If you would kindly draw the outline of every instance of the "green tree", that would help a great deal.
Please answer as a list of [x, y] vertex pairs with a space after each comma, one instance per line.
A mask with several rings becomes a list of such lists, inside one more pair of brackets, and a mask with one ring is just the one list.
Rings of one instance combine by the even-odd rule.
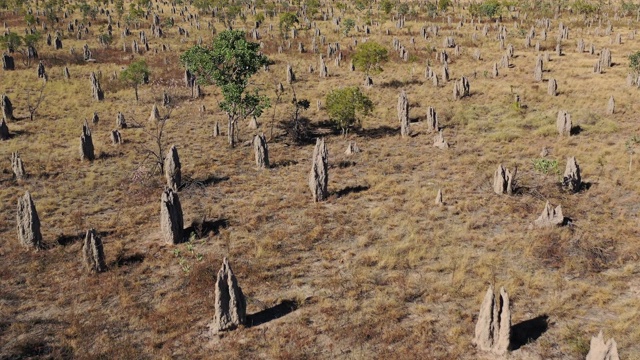
[[445, 11], [452, 5], [452, 1], [450, 0], [438, 0], [438, 10], [441, 11]]
[[382, 0], [382, 1], [380, 4], [380, 8], [385, 14], [389, 15], [391, 12], [394, 6], [393, 2], [390, 0]]
[[398, 15], [404, 16], [409, 13], [409, 11], [410, 9], [408, 4], [407, 3], [403, 3], [399, 5], [397, 11], [398, 11]]
[[114, 4], [116, 13], [119, 20], [122, 18], [122, 14], [123, 15], [125, 10], [124, 5], [124, 0], [115, 0]]
[[502, 8], [502, 4], [497, 0], [486, 0], [485, 2], [472, 4], [469, 7], [469, 11], [472, 16], [481, 17], [485, 17], [492, 18], [499, 14]]
[[321, 5], [319, 0], [307, 0], [305, 1], [306, 7], [306, 12], [311, 19], [313, 19], [318, 13]]
[[236, 126], [237, 122], [250, 116], [260, 117], [264, 109], [269, 108], [269, 99], [265, 96], [260, 95], [258, 89], [249, 90], [250, 79], [260, 68], [269, 63], [268, 58], [259, 52], [259, 44], [247, 41], [244, 32], [239, 30], [226, 30], [221, 32], [215, 37], [212, 47], [194, 46], [180, 56], [181, 63], [192, 73], [196, 75], [199, 84], [214, 84], [219, 87], [224, 98], [219, 104], [222, 110], [226, 112], [228, 117], [228, 138], [230, 147], [235, 145], [237, 135]]
[[360, 44], [357, 48], [355, 53], [352, 58], [354, 66], [359, 70], [364, 72], [367, 76], [372, 72], [380, 73], [382, 70], [381, 64], [388, 61], [388, 53], [387, 49], [378, 43], [373, 41], [368, 41]]
[[25, 22], [26, 22], [28, 26], [33, 26], [36, 22], [35, 16], [32, 14], [27, 14], [24, 16]]
[[150, 71], [146, 62], [142, 59], [132, 63], [124, 70], [121, 73], [120, 79], [126, 83], [134, 88], [136, 101], [140, 100], [139, 99], [138, 94], [138, 89], [139, 85], [143, 84], [148, 82]]
[[589, 15], [593, 14], [599, 11], [599, 5], [597, 4], [592, 4], [584, 0], [575, 0], [571, 6], [573, 10], [580, 14]]
[[293, 13], [289, 12], [285, 12], [280, 15], [279, 22], [279, 29], [281, 34], [283, 38], [287, 38], [290, 30], [293, 25], [299, 23], [299, 20], [297, 16]]
[[326, 108], [330, 119], [338, 129], [340, 129], [343, 135], [347, 134], [349, 129], [355, 126], [359, 126], [361, 122], [358, 116], [366, 116], [372, 111], [374, 106], [372, 101], [365, 95], [361, 91], [358, 87], [347, 87], [331, 91], [326, 98]]
[[21, 37], [17, 34], [13, 32], [9, 32], [4, 34], [4, 36], [0, 37], [0, 45], [11, 53], [15, 52], [21, 46], [23, 42], [23, 38]]
[[37, 49], [38, 44], [42, 38], [42, 34], [40, 32], [36, 31], [35, 32], [25, 35], [22, 40], [23, 40], [25, 46], [30, 47]]
[[629, 66], [636, 75], [640, 74], [640, 51], [638, 51], [628, 56], [630, 62]]
[[346, 18], [342, 23], [342, 30], [344, 35], [347, 36], [348, 36], [349, 33], [355, 26], [356, 25], [354, 20], [350, 18]]

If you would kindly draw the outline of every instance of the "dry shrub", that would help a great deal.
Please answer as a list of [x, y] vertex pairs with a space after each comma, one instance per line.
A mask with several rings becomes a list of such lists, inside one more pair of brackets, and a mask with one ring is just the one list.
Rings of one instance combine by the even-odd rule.
[[568, 229], [557, 230], [557, 229], [542, 230], [537, 238], [533, 241], [531, 249], [534, 257], [542, 261], [546, 266], [567, 271], [577, 272], [581, 274], [599, 272], [607, 269], [614, 263], [617, 257], [613, 241], [609, 239], [599, 239], [589, 234], [578, 234]]

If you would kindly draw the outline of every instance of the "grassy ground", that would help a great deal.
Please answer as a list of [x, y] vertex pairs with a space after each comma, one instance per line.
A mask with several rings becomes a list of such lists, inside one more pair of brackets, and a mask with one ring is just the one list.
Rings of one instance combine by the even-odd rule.
[[[638, 26], [634, 18], [611, 19], [614, 32], [605, 37], [606, 18], [597, 37], [580, 16], [564, 13], [552, 22], [547, 41], [540, 40], [543, 51], [552, 52], [543, 77], [558, 80], [559, 96], [549, 97], [546, 82], [534, 83], [535, 49], [524, 49], [524, 36], [535, 22], [533, 13], [513, 21], [504, 13], [509, 42], [516, 47], [512, 67], [491, 78], [491, 68], [502, 56], [492, 22], [488, 38], [467, 21], [460, 29], [458, 8], [450, 26], [446, 18], [406, 20], [405, 29], [396, 29], [392, 20], [381, 21], [368, 38], [389, 47], [390, 59], [366, 93], [377, 106], [373, 114], [363, 120], [363, 129], [343, 138], [326, 127], [327, 114], [315, 106], [332, 88], [362, 84], [363, 74], [347, 69], [354, 39], [363, 40], [362, 31], [347, 38], [333, 31], [331, 21], [315, 21], [328, 43], [340, 41], [345, 57], [340, 67], [328, 58], [329, 79], [307, 71], [310, 64], [317, 68], [319, 54], [296, 52], [298, 39], [310, 50], [313, 31], [301, 32], [288, 51], [278, 54], [277, 17], [261, 27], [265, 52], [275, 63], [269, 72], [261, 72], [255, 80], [273, 100], [277, 83], [284, 82], [287, 62], [296, 72], [295, 94], [312, 102], [307, 115], [317, 134], [325, 134], [330, 156], [330, 200], [314, 205], [306, 183], [313, 145], [294, 145], [283, 137], [279, 122], [291, 118], [292, 88], [259, 121], [269, 140], [272, 169], [257, 171], [250, 146], [227, 147], [225, 137], [211, 137], [216, 120], [226, 136], [225, 115], [218, 110], [219, 92], [213, 87], [204, 87], [205, 98], [193, 100], [183, 82], [178, 56], [201, 37], [210, 42], [209, 15], [200, 17], [201, 31], [174, 15], [177, 24], [189, 30], [190, 38], [179, 37], [176, 28], [166, 29], [166, 38], [154, 39], [143, 22], [152, 50], [168, 43], [172, 51], [143, 54], [152, 69], [151, 84], [140, 88], [140, 101], [136, 104], [132, 90], [109, 78], [132, 60], [129, 53], [123, 53], [117, 27], [111, 49], [101, 49], [95, 36], [104, 18], [94, 22], [88, 40], [63, 39], [64, 49], [56, 51], [42, 44], [40, 52], [49, 73], [44, 102], [33, 121], [21, 119], [7, 123], [14, 137], [0, 145], [0, 289], [0, 358], [273, 358], [278, 359], [331, 358], [362, 359], [400, 357], [431, 359], [487, 359], [471, 345], [478, 310], [488, 284], [506, 287], [512, 302], [513, 325], [547, 316], [548, 330], [510, 354], [515, 359], [583, 359], [591, 338], [602, 329], [607, 337], [614, 337], [623, 358], [640, 358], [640, 301], [638, 222], [638, 160], [627, 151], [626, 142], [640, 130], [636, 89], [625, 86], [629, 55], [639, 44], [626, 36]], [[187, 185], [180, 193], [186, 224], [207, 220], [206, 232], [193, 230], [192, 242], [169, 247], [160, 240], [158, 216], [163, 177], [145, 173], [152, 167], [143, 154], [153, 148], [152, 125], [147, 120], [153, 104], [161, 104], [162, 90], [168, 90], [176, 105], [165, 128], [166, 143], [177, 145]], [[214, 314], [213, 281], [224, 256], [228, 257], [247, 297], [249, 315], [294, 301], [298, 308], [282, 317], [212, 338], [206, 329]], [[15, 204], [26, 189], [31, 192], [40, 216], [46, 250], [35, 252], [20, 248], [15, 231]], [[453, 80], [436, 88], [423, 74], [428, 61], [438, 74], [442, 73], [432, 48], [441, 49], [443, 37], [452, 34], [463, 50], [459, 57], [449, 48], [451, 78], [469, 77], [472, 97], [453, 101]], [[26, 69], [17, 56], [17, 71], [0, 73], [0, 92], [10, 96], [19, 119], [28, 115], [26, 90], [39, 88], [35, 66]], [[79, 235], [92, 226], [102, 233], [109, 271], [98, 275], [87, 274], [81, 264]], [[561, 206], [573, 225], [555, 229], [528, 229], [548, 201]], [[564, 193], [558, 186], [568, 156], [576, 156], [588, 189], [576, 194]], [[500, 197], [492, 192], [491, 179], [498, 164], [518, 168], [516, 195]], [[79, 138], [83, 121], [97, 111], [101, 122], [91, 127], [98, 159], [92, 163], [79, 161]], [[612, 51], [614, 66], [597, 75], [591, 70], [599, 55], [577, 54], [575, 44], [579, 38]], [[413, 137], [401, 139], [395, 106], [401, 88], [409, 95]], [[428, 106], [435, 107], [450, 150], [436, 150], [424, 122]], [[568, 110], [581, 132], [567, 139], [556, 136], [555, 121], [559, 109]], [[121, 130], [125, 143], [116, 149], [108, 139], [118, 111], [142, 126]], [[20, 183], [12, 180], [9, 156], [19, 150], [30, 178]], [[101, 71], [105, 102], [91, 100], [89, 73]], [[551, 149], [547, 159], [558, 162], [546, 175], [533, 167], [543, 147]], [[91, 47], [97, 63], [78, 62], [68, 53], [71, 46], [79, 53], [85, 42]], [[571, 28], [561, 58], [554, 51], [559, 22]], [[412, 61], [403, 62], [390, 46], [394, 36], [408, 48]], [[440, 25], [440, 36], [422, 40], [418, 30], [426, 23]], [[0, 17], [19, 33], [24, 26], [21, 16], [0, 12]], [[349, 140], [356, 140], [363, 152], [350, 157], [343, 154]], [[616, 97], [616, 114], [605, 115], [609, 96]], [[438, 188], [443, 190], [445, 207], [433, 204]], [[240, 137], [246, 142], [255, 131], [242, 126]], [[609, 44], [616, 33], [623, 33], [622, 45]], [[66, 64], [72, 76], [68, 81], [61, 74]], [[521, 109], [513, 105], [514, 94], [521, 96]], [[478, 47], [483, 57], [479, 62], [471, 56]], [[163, 19], [169, 16], [170, 5], [164, 4]]]

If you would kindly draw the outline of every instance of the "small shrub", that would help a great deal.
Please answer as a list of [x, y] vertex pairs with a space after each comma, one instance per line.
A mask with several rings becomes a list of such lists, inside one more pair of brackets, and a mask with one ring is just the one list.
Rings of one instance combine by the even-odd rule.
[[558, 174], [559, 176], [558, 161], [556, 160], [552, 160], [541, 158], [532, 160], [533, 166], [535, 171], [540, 173], [547, 174]]
[[347, 87], [331, 91], [326, 98], [326, 105], [327, 111], [331, 120], [337, 128], [341, 130], [344, 136], [352, 126], [359, 126], [360, 120], [357, 115], [363, 115], [365, 116], [371, 112], [374, 106], [372, 101], [365, 95], [361, 91], [358, 87]]
[[630, 62], [629, 66], [632, 70], [636, 74], [640, 73], [640, 51], [638, 51], [628, 56]]

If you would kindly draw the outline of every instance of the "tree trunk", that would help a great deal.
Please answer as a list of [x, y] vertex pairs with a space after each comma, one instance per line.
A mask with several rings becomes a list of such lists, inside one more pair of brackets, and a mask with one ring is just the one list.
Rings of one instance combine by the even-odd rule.
[[230, 116], [229, 115], [228, 122], [228, 140], [229, 144], [232, 148], [235, 147], [235, 139], [234, 135], [235, 131], [235, 123], [232, 117]]

